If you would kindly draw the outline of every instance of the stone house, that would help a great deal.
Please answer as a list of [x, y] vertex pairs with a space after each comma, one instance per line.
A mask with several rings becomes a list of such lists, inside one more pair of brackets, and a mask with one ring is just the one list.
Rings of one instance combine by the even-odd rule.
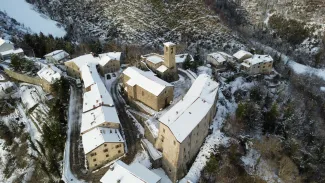
[[105, 164], [123, 155], [124, 153], [124, 141], [118, 129], [98, 127], [93, 129], [82, 135], [82, 139], [83, 147], [87, 161], [87, 165], [89, 170], [93, 170], [99, 168]]
[[98, 64], [98, 58], [95, 57], [91, 54], [86, 54], [88, 55], [83, 55], [75, 58], [71, 60], [64, 63], [67, 68], [67, 71], [68, 75], [77, 78], [81, 78], [81, 70], [82, 66], [88, 63], [90, 64], [93, 63], [96, 65]]
[[101, 57], [99, 63], [100, 67], [99, 68], [101, 75], [103, 75], [103, 76], [107, 73], [118, 72], [120, 69], [120, 61], [115, 59], [109, 58], [111, 57], [103, 56], [105, 57]]
[[170, 104], [173, 100], [173, 94], [174, 86], [169, 83], [160, 79], [160, 78], [156, 77], [154, 73], [150, 72], [146, 72], [139, 69], [135, 67], [128, 67], [123, 73], [123, 82], [125, 91], [130, 99], [139, 101], [143, 103], [153, 109], [158, 111], [164, 108]]
[[86, 64], [95, 64], [98, 70], [100, 71], [101, 75], [105, 75], [106, 73], [115, 72], [119, 71], [120, 67], [120, 60], [122, 57], [122, 53], [120, 52], [110, 52], [106, 53], [100, 54], [96, 57], [92, 54], [88, 54], [77, 57], [71, 60], [64, 63], [67, 68], [68, 75], [77, 78], [81, 78], [81, 68]]
[[253, 74], [270, 74], [272, 70], [273, 66], [273, 58], [269, 55], [255, 55], [251, 58], [247, 59], [243, 61], [240, 66], [241, 70], [249, 74], [255, 75]]
[[227, 54], [223, 52], [214, 52], [216, 53], [211, 53], [207, 55], [207, 63], [208, 63], [216, 67], [220, 67], [224, 65], [225, 65], [225, 63], [230, 61], [231, 62], [233, 61], [233, 57], [232, 56]]
[[192, 162], [196, 156], [208, 133], [209, 127], [216, 113], [216, 103], [219, 84], [211, 79], [210, 75], [201, 74], [195, 81], [184, 98], [175, 105], [160, 118], [158, 138], [155, 145], [157, 149], [161, 151], [163, 155], [162, 160], [162, 166], [165, 171], [171, 180], [174, 182], [185, 176], [189, 169]]
[[47, 62], [50, 63], [56, 64], [65, 62], [66, 61], [70, 59], [70, 56], [66, 51], [62, 50], [56, 50], [52, 52], [47, 54], [44, 56]]

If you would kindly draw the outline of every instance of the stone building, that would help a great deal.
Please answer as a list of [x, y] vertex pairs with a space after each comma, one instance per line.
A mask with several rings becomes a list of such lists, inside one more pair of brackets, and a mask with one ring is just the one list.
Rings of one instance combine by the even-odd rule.
[[88, 167], [89, 170], [93, 170], [98, 168], [111, 161], [116, 159], [124, 154], [124, 141], [118, 129], [98, 127], [93, 129], [82, 135], [82, 141]]
[[101, 75], [103, 75], [103, 76], [107, 73], [118, 72], [120, 69], [120, 61], [119, 59], [108, 56], [104, 55], [106, 56], [99, 56], [100, 60], [99, 63], [100, 67], [99, 67]]
[[177, 69], [176, 60], [176, 46], [174, 43], [168, 42], [164, 44], [164, 55], [160, 55], [156, 53], [147, 54], [142, 56], [143, 61], [145, 62], [148, 67], [162, 78], [169, 81], [174, 81], [178, 79]]
[[169, 83], [155, 76], [155, 74], [151, 72], [146, 72], [139, 69], [135, 67], [128, 67], [123, 73], [123, 82], [125, 91], [130, 99], [139, 101], [143, 103], [153, 109], [158, 111], [164, 108], [168, 105], [173, 101], [173, 94], [174, 86]]
[[121, 156], [124, 154], [124, 141], [119, 131], [120, 127], [120, 123], [118, 115], [112, 99], [104, 84], [101, 79], [97, 70], [97, 62], [93, 63], [86, 63], [81, 68], [81, 76], [84, 83], [83, 110], [81, 128], [82, 141], [86, 157], [88, 168], [91, 170], [95, 169]]
[[233, 55], [233, 56], [238, 62], [242, 62], [244, 60], [252, 57], [254, 55], [249, 52], [242, 50], [240, 50]]
[[245, 72], [249, 74], [270, 74], [272, 70], [273, 66], [273, 58], [269, 55], [254, 55], [253, 57], [245, 60], [241, 63], [240, 68]]
[[106, 53], [100, 54], [97, 57], [92, 54], [88, 54], [77, 57], [71, 60], [64, 63], [67, 68], [68, 75], [77, 78], [81, 78], [81, 68], [86, 64], [95, 64], [98, 70], [100, 71], [101, 75], [105, 75], [106, 73], [115, 72], [119, 71], [120, 67], [120, 61], [122, 57], [122, 53], [120, 52], [110, 52]]
[[87, 54], [75, 58], [71, 60], [64, 63], [67, 68], [67, 71], [68, 75], [77, 78], [81, 78], [81, 70], [82, 66], [88, 63], [90, 64], [93, 63], [96, 65], [98, 64], [99, 59], [91, 54]]
[[220, 67], [224, 65], [225, 65], [225, 63], [229, 62], [233, 62], [233, 60], [234, 60], [232, 56], [227, 54], [228, 53], [220, 52], [214, 52], [216, 53], [211, 53], [207, 55], [207, 63], [211, 64], [216, 67]]
[[141, 164], [136, 162], [129, 165], [127, 165], [121, 161], [119, 160], [118, 160], [111, 166], [105, 174], [100, 180], [101, 183], [161, 183], [161, 179], [158, 175], [151, 171]]
[[159, 131], [157, 140], [155, 145], [157, 149], [161, 151], [163, 155], [162, 160], [162, 167], [173, 182], [175, 182], [184, 176], [188, 171], [192, 162], [196, 156], [208, 133], [209, 127], [216, 113], [216, 103], [219, 84], [211, 79], [210, 75], [201, 74], [196, 80], [182, 100], [175, 105], [159, 119]]

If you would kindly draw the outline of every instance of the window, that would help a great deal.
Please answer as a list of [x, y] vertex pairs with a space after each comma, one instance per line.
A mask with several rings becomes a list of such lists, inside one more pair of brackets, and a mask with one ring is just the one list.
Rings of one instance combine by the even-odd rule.
[[186, 151], [185, 147], [184, 149], [184, 153]]
[[94, 165], [97, 166], [97, 164]]
[[142, 91], [142, 96], [144, 96], [144, 91]]
[[108, 149], [104, 149], [103, 152], [108, 152]]
[[174, 140], [174, 145], [176, 145], [176, 142]]
[[198, 131], [197, 134], [198, 135], [199, 135]]
[[[108, 146], [106, 145], [108, 144], [104, 144], [104, 147]], [[107, 125], [109, 125], [108, 123]]]
[[109, 157], [109, 154], [107, 154], [106, 157]]
[[168, 51], [168, 47], [166, 47], [166, 53]]
[[165, 133], [165, 129], [163, 129], [163, 133]]
[[92, 158], [92, 156], [96, 156], [96, 153], [92, 153], [91, 156]]
[[173, 46], [171, 49], [171, 54], [173, 54]]
[[96, 162], [96, 159], [93, 159], [94, 162]]
[[118, 150], [118, 153], [121, 153], [121, 150]]
[[115, 148], [118, 148], [122, 145], [116, 145]]

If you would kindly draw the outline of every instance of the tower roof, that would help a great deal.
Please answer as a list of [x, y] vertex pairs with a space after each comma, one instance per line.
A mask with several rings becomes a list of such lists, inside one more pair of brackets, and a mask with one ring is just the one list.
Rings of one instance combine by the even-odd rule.
[[176, 45], [175, 44], [171, 42], [167, 42], [163, 44], [168, 47]]

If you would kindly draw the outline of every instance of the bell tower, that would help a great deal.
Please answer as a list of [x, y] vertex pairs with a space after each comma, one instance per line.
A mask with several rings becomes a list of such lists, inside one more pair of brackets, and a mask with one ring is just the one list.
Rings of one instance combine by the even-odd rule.
[[175, 54], [176, 56], [176, 45], [174, 43], [170, 42], [166, 42], [165, 44], [164, 42], [164, 62], [165, 66], [169, 68], [170, 69], [176, 69]]

